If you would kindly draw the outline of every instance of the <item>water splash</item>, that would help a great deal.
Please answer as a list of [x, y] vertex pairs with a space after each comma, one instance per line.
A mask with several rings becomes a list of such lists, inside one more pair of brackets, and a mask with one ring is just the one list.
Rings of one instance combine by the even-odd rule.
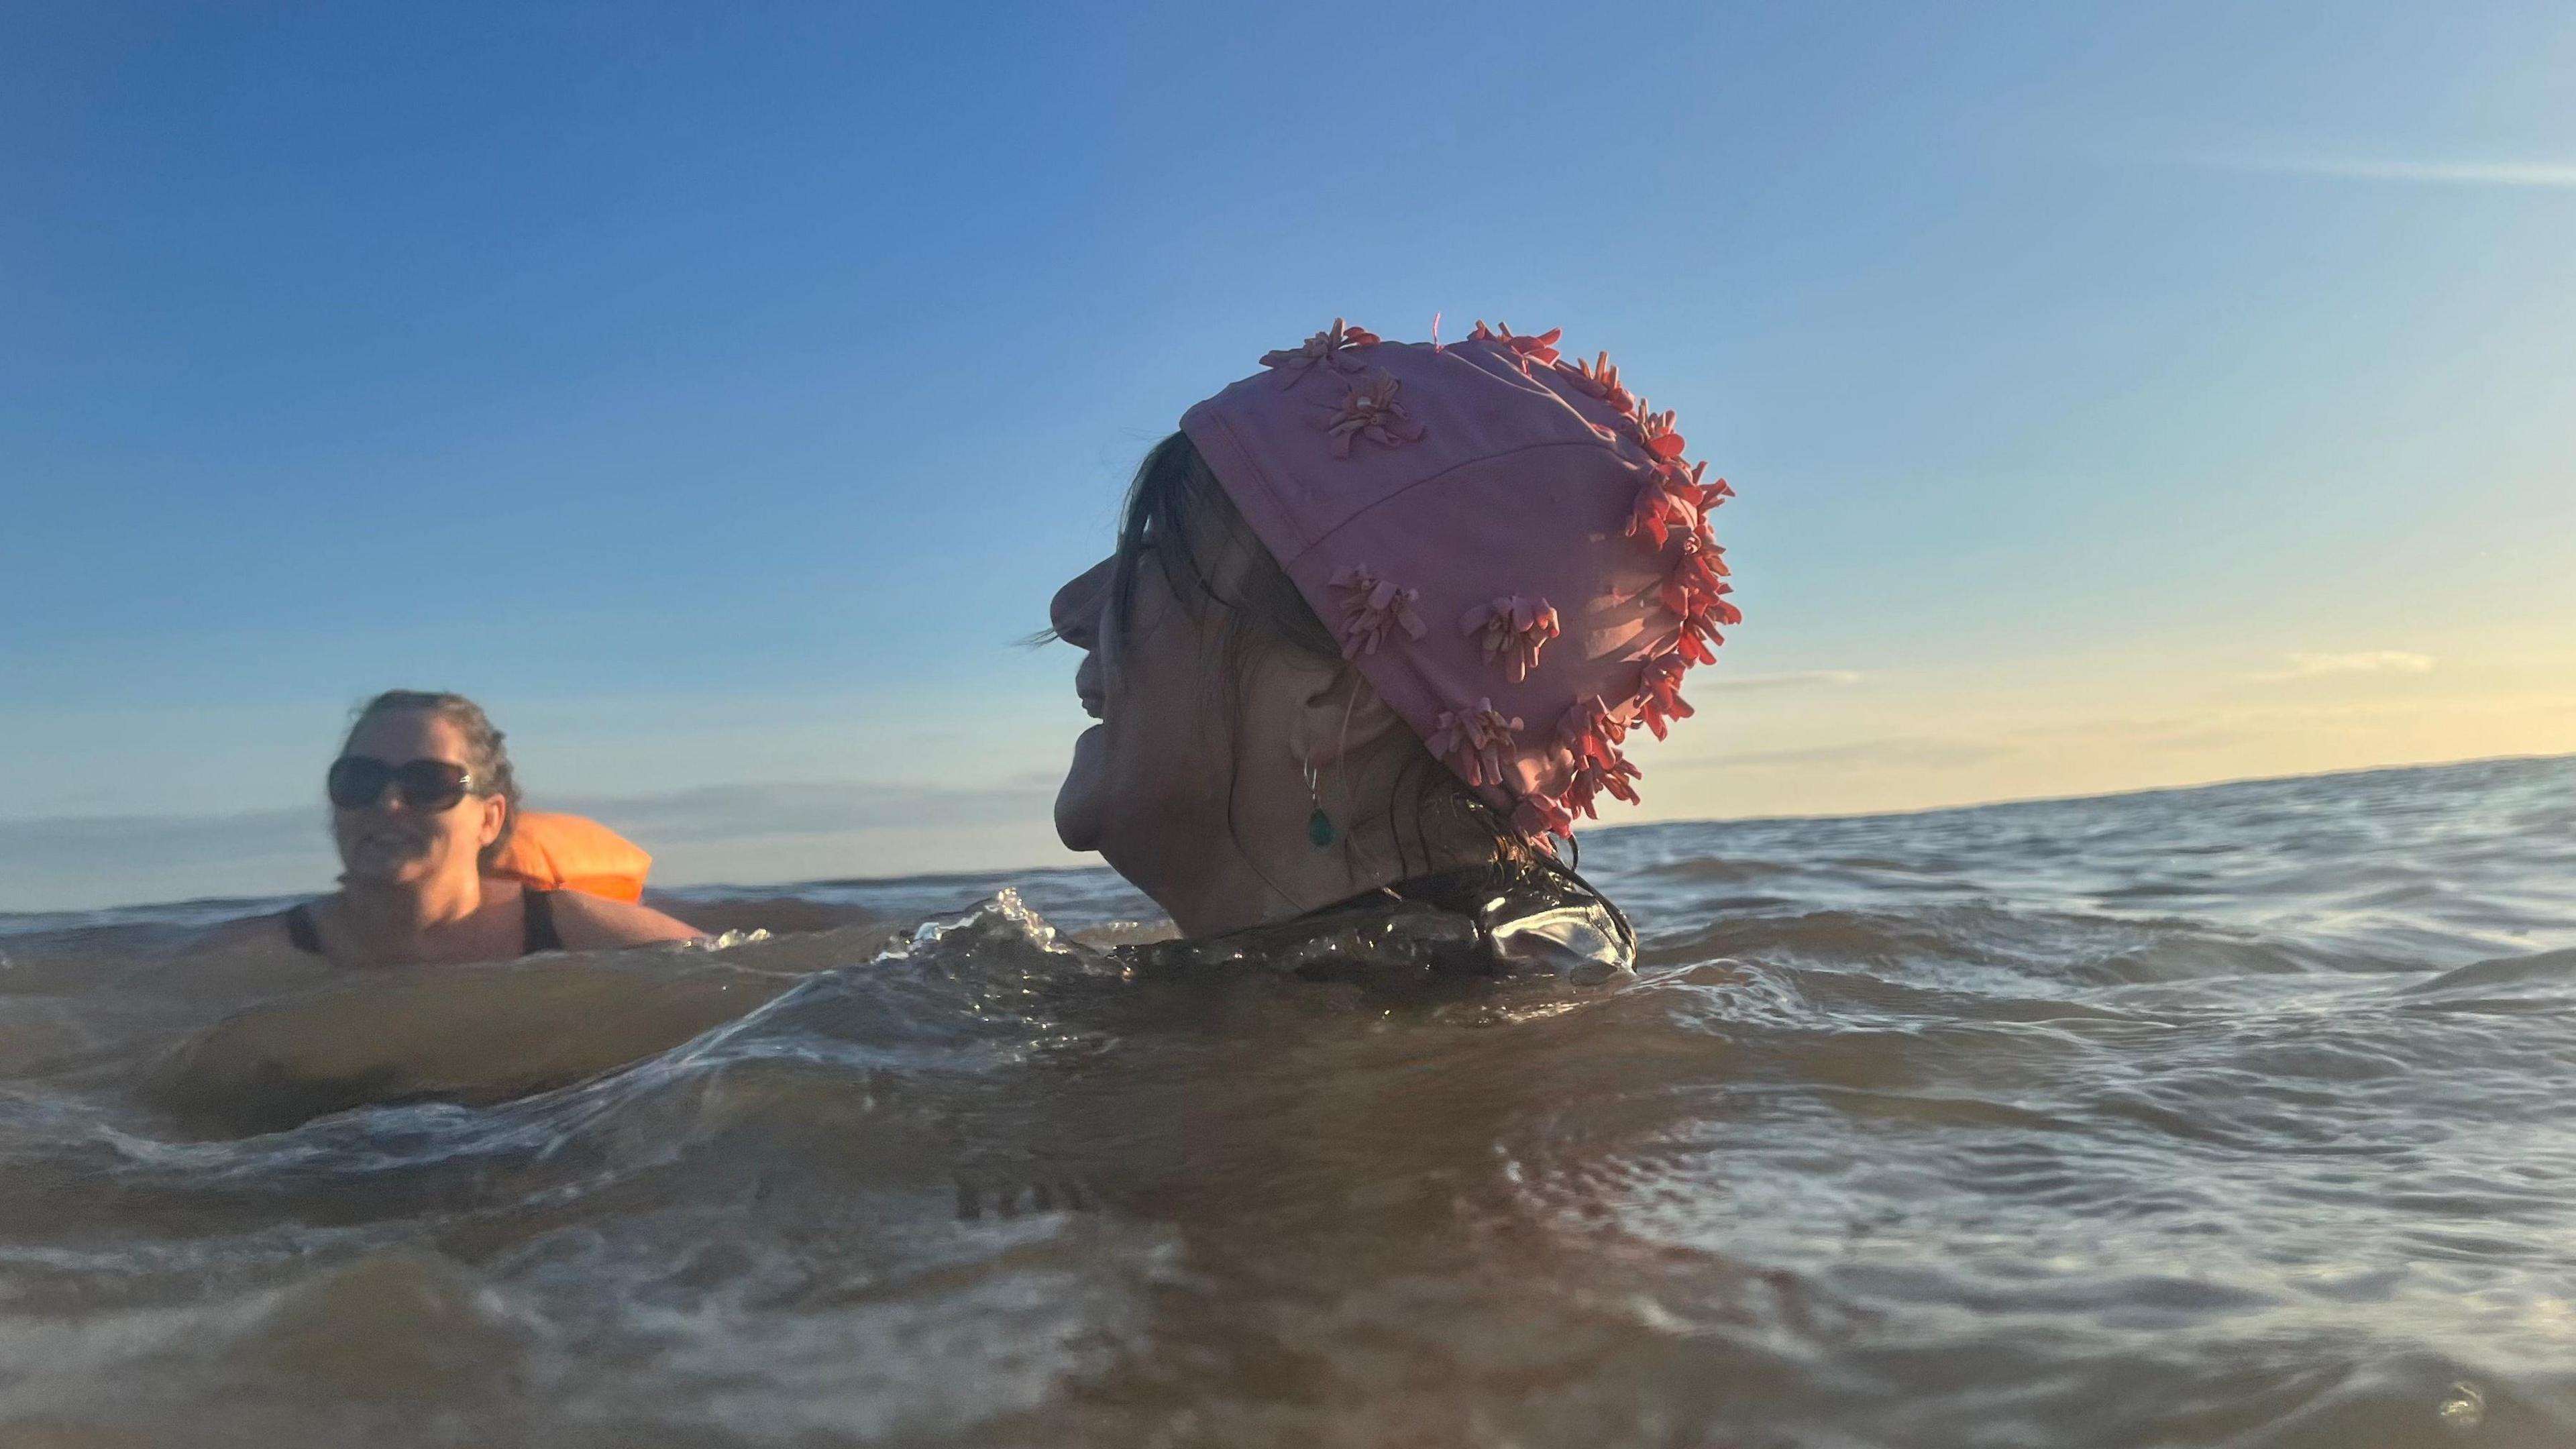
[[1637, 982], [1576, 997], [1432, 1000], [1220, 970], [1127, 976], [1095, 944], [1150, 933], [1136, 897], [1100, 874], [787, 887], [765, 936], [759, 891], [723, 894], [742, 934], [711, 948], [342, 980], [180, 949], [198, 918], [141, 911], [12, 931], [0, 1000], [0, 1442], [554, 1444], [1677, 1442], [2416, 1447], [2430, 1436], [2514, 1446], [2576, 1442], [2564, 1265], [2576, 1228], [2576, 762], [2542, 760], [1884, 819], [1650, 826], [1588, 840], [1584, 867], [1628, 907], [1646, 938]]

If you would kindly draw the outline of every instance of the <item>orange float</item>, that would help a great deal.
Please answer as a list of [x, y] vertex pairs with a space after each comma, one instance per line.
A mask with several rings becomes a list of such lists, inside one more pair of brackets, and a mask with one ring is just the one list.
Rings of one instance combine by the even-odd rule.
[[620, 901], [638, 902], [653, 859], [648, 853], [604, 825], [584, 817], [543, 812], [520, 812], [510, 840], [500, 855], [484, 866], [484, 875], [516, 880], [540, 890], [569, 889]]

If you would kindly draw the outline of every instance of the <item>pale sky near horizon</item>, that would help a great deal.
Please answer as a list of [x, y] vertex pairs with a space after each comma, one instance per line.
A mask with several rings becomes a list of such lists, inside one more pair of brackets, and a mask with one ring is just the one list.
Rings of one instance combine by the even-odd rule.
[[[0, 2], [0, 759], [0, 910], [322, 885], [319, 774], [352, 702], [394, 684], [475, 693], [508, 730], [531, 792], [664, 829], [665, 879], [786, 879], [1062, 863], [1044, 809], [1080, 720], [1066, 651], [1018, 648], [1057, 582], [1103, 551], [1123, 476], [1183, 408], [1340, 313], [1399, 338], [1489, 318], [1609, 351], [1742, 495], [1718, 517], [1748, 620], [1689, 688], [1700, 717], [1643, 755], [1648, 819], [1884, 810], [2576, 748], [2576, 67], [2576, 11], [2562, 4], [1395, 5], [1364, 12], [1204, 6], [83, 5]], [[316, 827], [299, 850], [232, 848], [219, 818], [303, 811]]]

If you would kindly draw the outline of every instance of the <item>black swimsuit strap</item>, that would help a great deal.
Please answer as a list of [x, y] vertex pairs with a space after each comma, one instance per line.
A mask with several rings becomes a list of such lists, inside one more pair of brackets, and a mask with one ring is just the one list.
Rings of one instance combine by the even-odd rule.
[[282, 914], [282, 922], [290, 943], [298, 950], [308, 954], [325, 954], [308, 904], [298, 904]]
[[523, 940], [523, 954], [564, 950], [564, 944], [556, 925], [552, 904], [553, 892], [532, 888], [523, 888], [524, 935]]
[[[553, 912], [552, 899], [554, 892], [525, 888], [523, 892], [523, 955], [565, 949]], [[318, 955], [325, 953], [309, 904], [299, 904], [282, 913], [279, 918], [290, 943], [301, 952]]]

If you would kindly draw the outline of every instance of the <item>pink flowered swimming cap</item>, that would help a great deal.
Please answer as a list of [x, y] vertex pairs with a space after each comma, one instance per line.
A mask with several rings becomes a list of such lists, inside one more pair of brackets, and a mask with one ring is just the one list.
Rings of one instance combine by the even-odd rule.
[[1339, 319], [1298, 346], [1264, 354], [1262, 371], [1188, 410], [1180, 424], [1239, 510], [1371, 683], [1441, 759], [1531, 838], [1571, 837], [1576, 817], [1596, 818], [1601, 795], [1636, 803], [1637, 772], [1619, 748], [1633, 727], [1664, 737], [1671, 720], [1692, 714], [1679, 685], [1740, 619], [1707, 517], [1733, 490], [1686, 459], [1672, 412], [1655, 413], [1627, 390], [1605, 356], [1589, 364], [1560, 358], [1557, 331], [1526, 337], [1479, 323], [1469, 339], [1449, 345], [1391, 343]]

